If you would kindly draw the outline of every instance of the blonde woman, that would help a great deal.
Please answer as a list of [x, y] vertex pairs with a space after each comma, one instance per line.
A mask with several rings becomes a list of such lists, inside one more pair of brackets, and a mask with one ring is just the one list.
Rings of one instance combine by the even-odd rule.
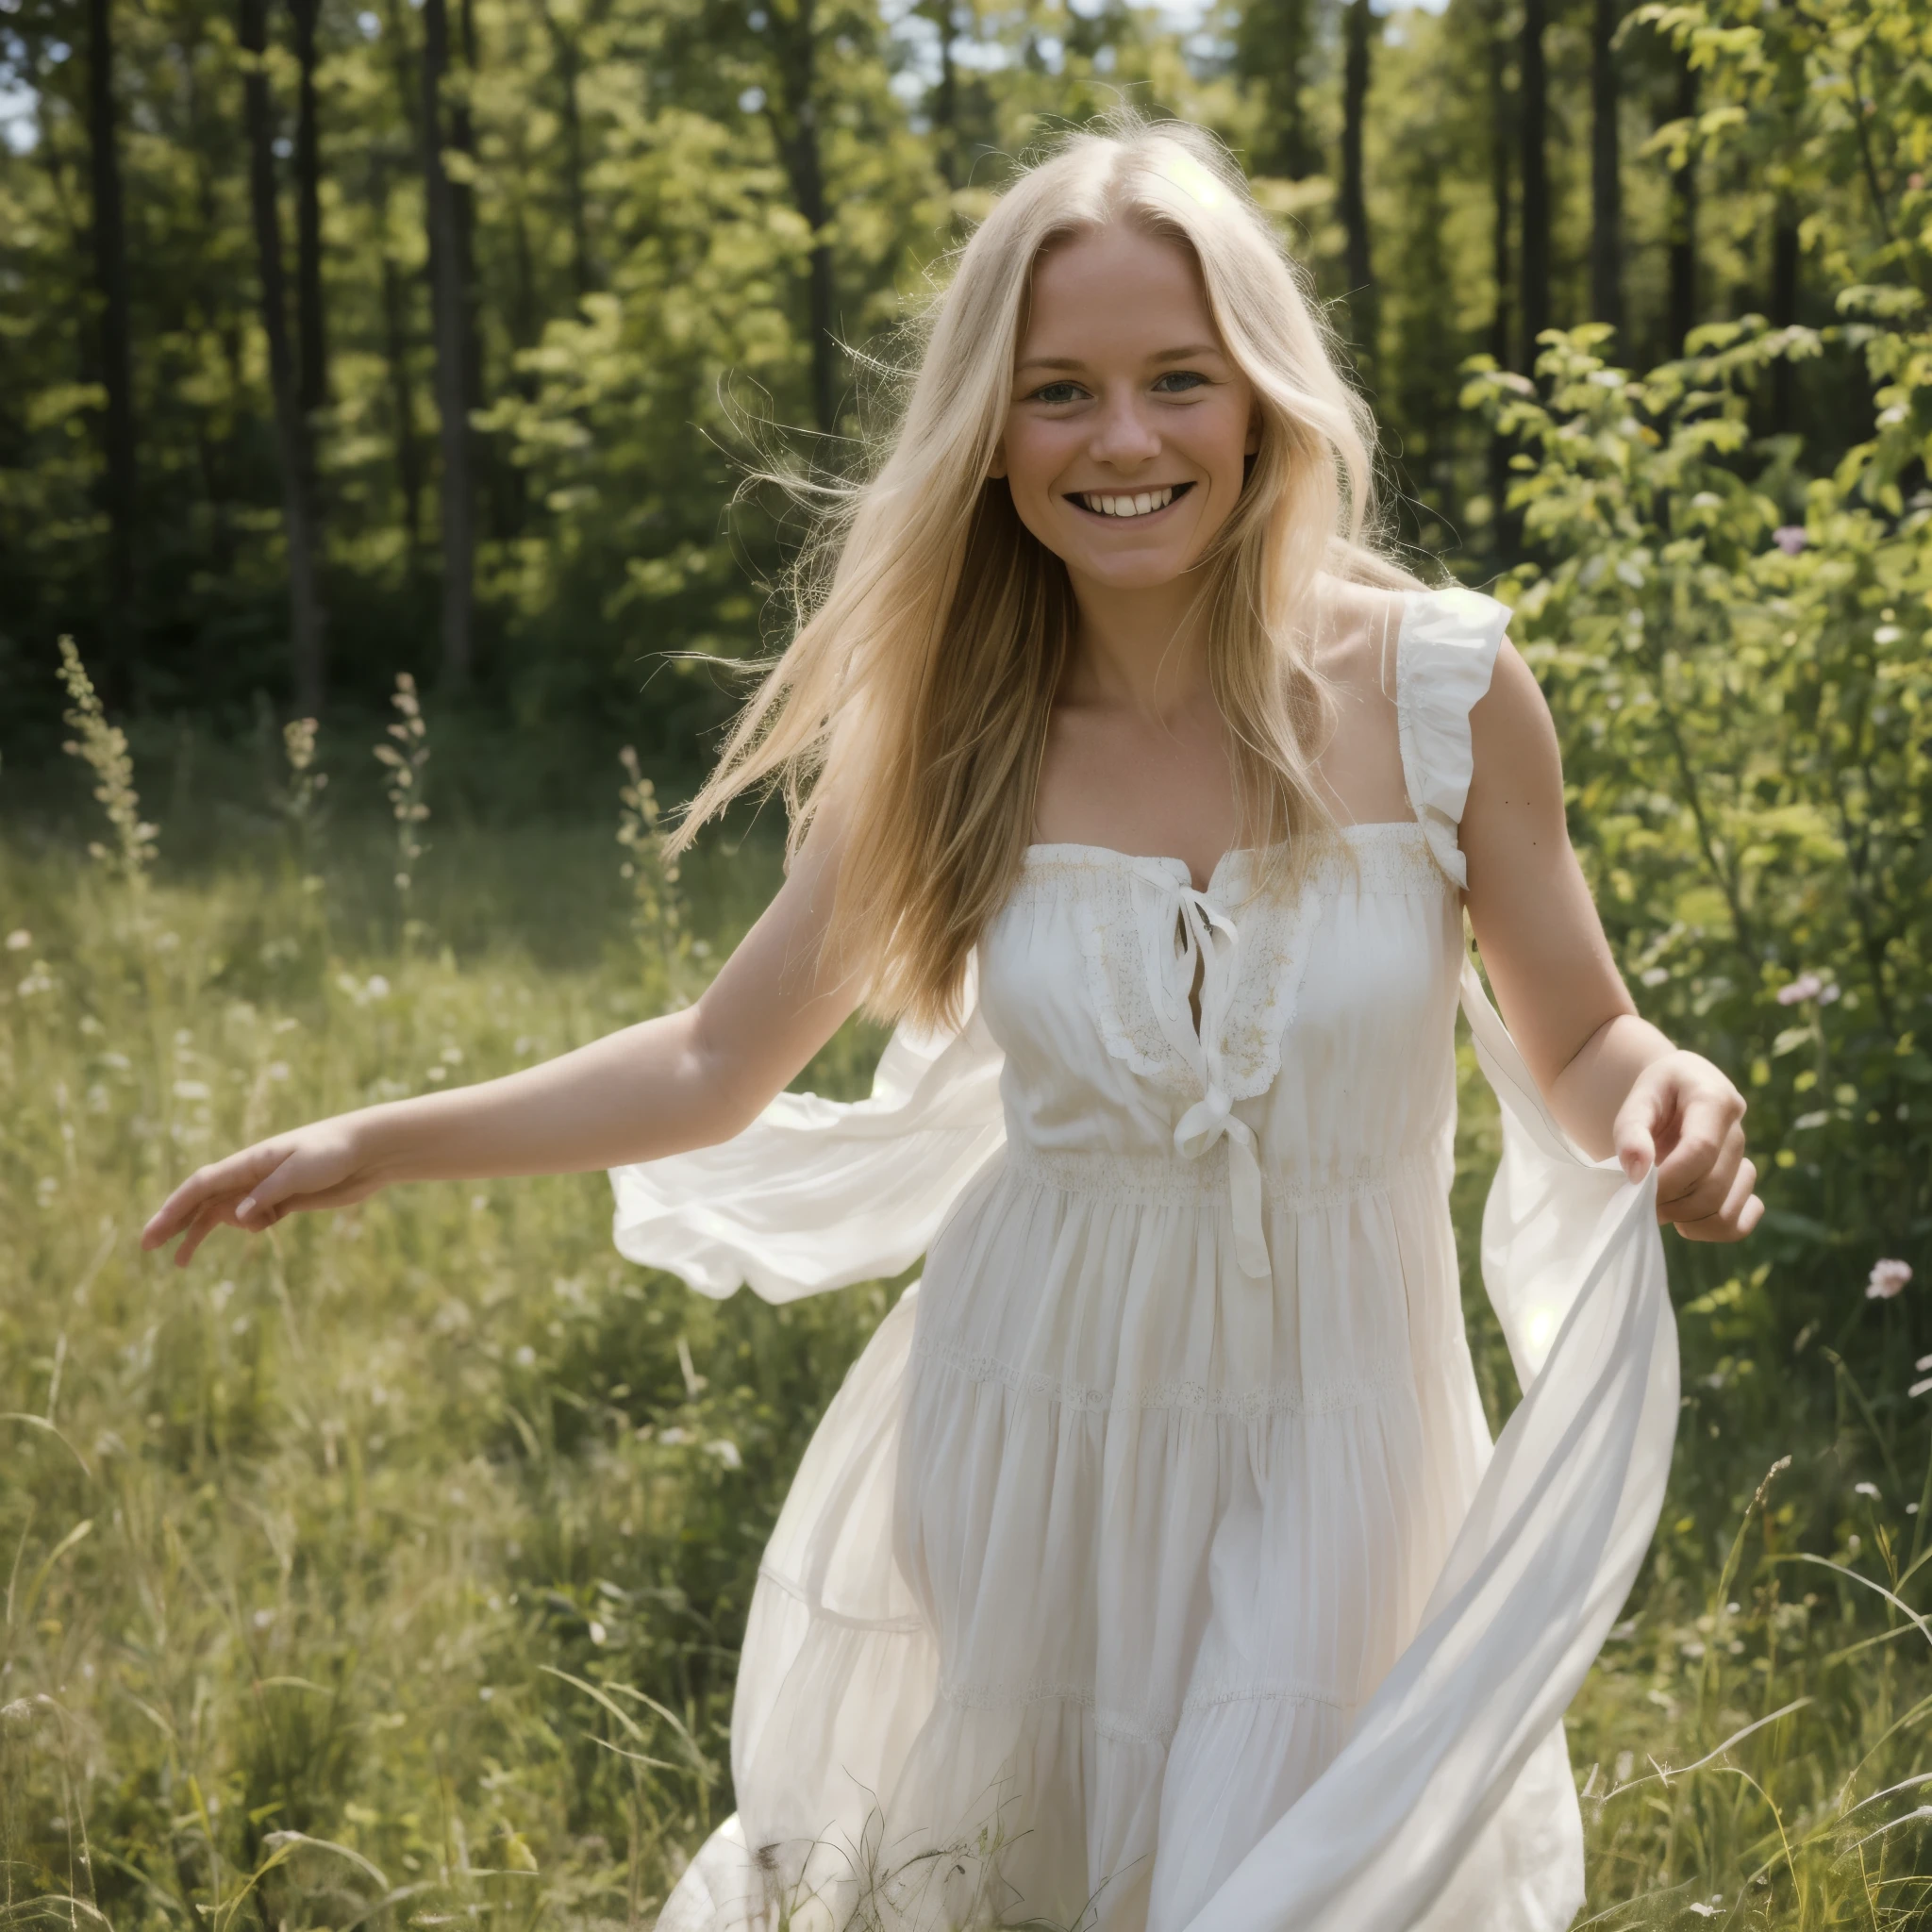
[[[1676, 1412], [1676, 1354], [1657, 1225], [1733, 1241], [1761, 1214], [1732, 1082], [1635, 1016], [1570, 848], [1549, 714], [1491, 600], [1419, 584], [1371, 545], [1371, 430], [1300, 285], [1221, 151], [1188, 127], [1124, 125], [1072, 138], [1007, 191], [957, 262], [891, 447], [827, 532], [807, 612], [683, 824], [683, 840], [749, 785], [780, 783], [792, 824], [785, 885], [698, 1004], [506, 1079], [366, 1109], [281, 1135], [199, 1172], [154, 1217], [149, 1245], [341, 1204], [399, 1181], [612, 1166], [620, 1247], [719, 1295], [745, 1282], [776, 1300], [924, 1263], [815, 1435], [763, 1562], [732, 1729], [738, 1815], [701, 1850], [664, 1909], [662, 1926], [1050, 1922], [1127, 1932], [1564, 1926], [1582, 1902], [1582, 1833], [1560, 1719], [1631, 1583], [1658, 1510]], [[1448, 1212], [1457, 996], [1504, 1107], [1507, 1149], [1485, 1224], [1484, 1264], [1527, 1394], [1492, 1446], [1464, 1342]], [[857, 1005], [900, 1021], [869, 1101], [843, 1108], [781, 1091]], [[1465, 963], [1465, 911], [1511, 1033]]]

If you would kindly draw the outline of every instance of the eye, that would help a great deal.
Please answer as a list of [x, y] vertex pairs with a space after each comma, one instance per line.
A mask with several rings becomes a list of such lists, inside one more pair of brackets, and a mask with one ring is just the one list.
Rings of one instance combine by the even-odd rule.
[[1067, 404], [1080, 399], [1083, 392], [1079, 385], [1070, 380], [1063, 379], [1048, 383], [1034, 391], [1028, 399], [1050, 406]]
[[1156, 393], [1182, 393], [1207, 383], [1208, 378], [1199, 372], [1191, 370], [1174, 370], [1164, 374], [1151, 386]]

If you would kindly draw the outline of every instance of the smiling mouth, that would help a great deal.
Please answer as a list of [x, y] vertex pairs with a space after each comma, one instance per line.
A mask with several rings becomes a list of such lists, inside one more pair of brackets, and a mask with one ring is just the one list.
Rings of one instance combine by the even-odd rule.
[[1150, 516], [1165, 509], [1194, 488], [1191, 482], [1134, 492], [1082, 491], [1067, 493], [1067, 500], [1089, 513], [1122, 520]]

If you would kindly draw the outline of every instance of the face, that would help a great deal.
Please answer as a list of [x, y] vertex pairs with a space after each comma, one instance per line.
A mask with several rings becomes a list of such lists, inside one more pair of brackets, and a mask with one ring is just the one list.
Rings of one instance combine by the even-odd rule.
[[1183, 244], [1117, 223], [1054, 247], [1036, 267], [1008, 411], [992, 473], [1007, 478], [1019, 517], [1039, 540], [1065, 561], [1076, 584], [1140, 591], [1173, 581], [1199, 560], [1234, 508], [1244, 480], [1244, 458], [1258, 447], [1259, 421], [1251, 386], [1223, 349], [1194, 257]]

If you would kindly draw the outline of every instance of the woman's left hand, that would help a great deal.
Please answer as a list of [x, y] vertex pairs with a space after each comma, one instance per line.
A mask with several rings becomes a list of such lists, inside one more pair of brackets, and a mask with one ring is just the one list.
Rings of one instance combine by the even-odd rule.
[[1656, 1164], [1659, 1222], [1674, 1224], [1684, 1238], [1724, 1242], [1744, 1238], [1757, 1224], [1765, 1208], [1754, 1191], [1757, 1170], [1744, 1153], [1744, 1097], [1720, 1069], [1695, 1053], [1674, 1050], [1648, 1063], [1637, 1076], [1617, 1114], [1613, 1130], [1616, 1156], [1630, 1180], [1639, 1181]]

